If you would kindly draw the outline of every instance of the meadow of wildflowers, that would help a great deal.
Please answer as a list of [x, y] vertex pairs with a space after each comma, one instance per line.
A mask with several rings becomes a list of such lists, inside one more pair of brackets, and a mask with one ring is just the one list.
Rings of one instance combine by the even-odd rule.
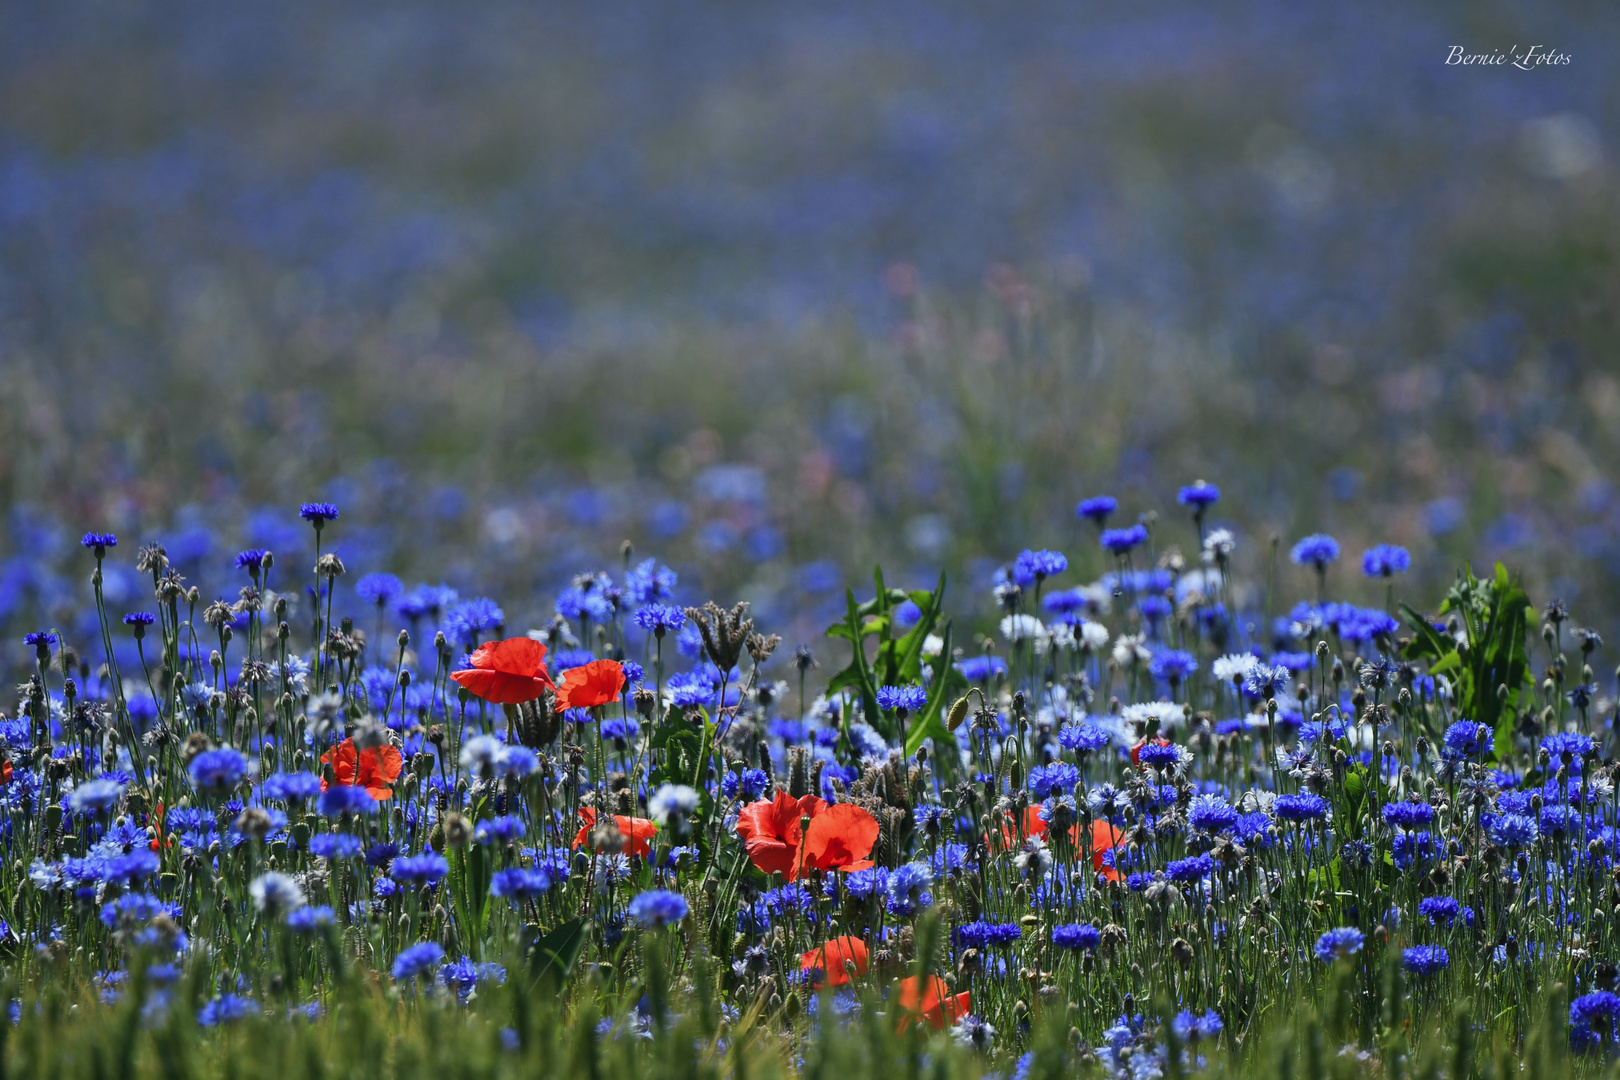
[[[1587, 1076], [1620, 1069], [1617, 674], [1603, 640], [1620, 640], [1620, 379], [1611, 369], [1619, 279], [1615, 13], [1583, 4], [1300, 5], [1279, 0], [1158, 0], [1126, 9], [1051, 3], [550, 4], [164, 3], [135, 5], [7, 4], [0, 43], [0, 633], [0, 893], [0, 1077], [780, 1077]], [[1448, 67], [1448, 51], [1536, 40], [1573, 56], [1560, 68]]]
[[[501, 602], [351, 569], [330, 550], [345, 525], [340, 505], [303, 503], [298, 543], [236, 554], [234, 596], [202, 597], [155, 544], [84, 533], [79, 568], [93, 598], [79, 618], [26, 633], [15, 713], [0, 719], [3, 935], [13, 1023], [60, 1026], [62, 1001], [106, 1014], [126, 1065], [195, 1029], [275, 1028], [417, 1025], [415, 1039], [462, 1014], [501, 1056], [532, 1053], [537, 1019], [606, 1055], [682, 1045], [683, 1068], [746, 1070], [745, 1041], [783, 1068], [813, 1071], [844, 1035], [877, 1038], [867, 1053], [940, 1054], [938, 1067], [1141, 1077], [1250, 1067], [1302, 1013], [1308, 1058], [1331, 1036], [1338, 1069], [1403, 1069], [1442, 1050], [1466, 1070], [1527, 1051], [1603, 1064], [1618, 1050], [1614, 912], [1619, 908], [1612, 676], [1599, 673], [1604, 642], [1557, 601], [1538, 608], [1505, 569], [1460, 573], [1444, 598], [1406, 595], [1404, 549], [1381, 545], [1355, 560], [1324, 533], [1301, 538], [1265, 590], [1245, 592], [1232, 574], [1233, 536], [1205, 523], [1220, 489], [1202, 481], [1180, 489], [1182, 511], [1126, 525], [1116, 499], [1089, 498], [1076, 509], [1112, 569], [1087, 581], [1060, 550], [1023, 550], [994, 576], [995, 630], [967, 648], [944, 576], [933, 591], [874, 586], [815, 642], [786, 644], [743, 605], [695, 604], [673, 571], [626, 548], [612, 568], [579, 574], [539, 627], [509, 625]], [[123, 605], [107, 602], [103, 583], [117, 564], [133, 565], [143, 587]], [[1335, 599], [1354, 578], [1379, 584], [1385, 602], [1365, 606]], [[36, 1030], [17, 1051], [45, 1055]]]

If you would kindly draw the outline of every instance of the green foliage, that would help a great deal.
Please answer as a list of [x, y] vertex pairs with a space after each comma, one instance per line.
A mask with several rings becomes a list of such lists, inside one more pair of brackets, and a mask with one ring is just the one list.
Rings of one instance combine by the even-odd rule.
[[[941, 621], [947, 576], [942, 572], [935, 591], [888, 589], [881, 568], [874, 568], [875, 598], [857, 605], [852, 589], [846, 592], [846, 619], [828, 628], [826, 636], [850, 642], [852, 650], [851, 664], [828, 680], [827, 694], [848, 690], [858, 695], [863, 719], [888, 739], [897, 734], [877, 706], [876, 692], [882, 685], [922, 685], [925, 662], [930, 674], [928, 701], [922, 713], [910, 720], [905, 742], [907, 756], [914, 754], [927, 738], [950, 740], [942, 718], [948, 702], [968, 685], [952, 663], [952, 626], [950, 620]], [[895, 611], [909, 599], [922, 613], [915, 625], [901, 636], [895, 637]], [[943, 646], [933, 658], [923, 656], [925, 643], [938, 626]], [[871, 659], [867, 654], [867, 639], [876, 639], [876, 649]]]
[[1530, 598], [1499, 562], [1493, 579], [1477, 579], [1471, 570], [1461, 572], [1440, 609], [1440, 616], [1456, 615], [1466, 636], [1464, 645], [1435, 629], [1424, 616], [1404, 603], [1400, 607], [1415, 635], [1405, 654], [1410, 658], [1429, 660], [1429, 675], [1446, 677], [1457, 687], [1455, 696], [1460, 716], [1491, 728], [1495, 734], [1495, 751], [1500, 760], [1512, 753], [1515, 715], [1529, 677], [1526, 639]]

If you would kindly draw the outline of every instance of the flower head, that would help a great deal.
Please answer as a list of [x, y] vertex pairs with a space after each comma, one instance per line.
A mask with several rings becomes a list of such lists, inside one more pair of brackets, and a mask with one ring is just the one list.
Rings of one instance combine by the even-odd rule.
[[1313, 565], [1319, 570], [1324, 570], [1327, 564], [1337, 560], [1340, 554], [1340, 546], [1334, 538], [1325, 534], [1313, 534], [1298, 541], [1291, 549], [1290, 556], [1293, 562], [1299, 565]]
[[631, 900], [626, 910], [629, 917], [643, 927], [661, 928], [680, 921], [686, 917], [689, 911], [689, 903], [680, 893], [664, 890], [651, 890], [640, 894]]
[[1100, 528], [1110, 516], [1117, 511], [1118, 503], [1114, 497], [1106, 495], [1089, 497], [1079, 502], [1075, 511], [1077, 517], [1091, 520]]
[[1380, 544], [1364, 552], [1362, 559], [1363, 574], [1368, 577], [1390, 577], [1397, 573], [1405, 573], [1410, 567], [1410, 555], [1406, 548], [1394, 545]]
[[562, 684], [557, 688], [557, 709], [595, 707], [615, 701], [623, 690], [626, 681], [622, 667], [616, 660], [600, 659], [564, 671]]
[[470, 657], [470, 667], [452, 672], [450, 677], [476, 696], [495, 704], [518, 704], [536, 699], [549, 689], [556, 689], [544, 665], [546, 645], [527, 637], [518, 637], [480, 645]]
[[318, 532], [328, 520], [336, 520], [339, 516], [339, 510], [335, 505], [329, 502], [311, 502], [300, 505], [299, 517], [311, 523]]
[[1321, 961], [1330, 962], [1335, 959], [1351, 956], [1361, 951], [1366, 936], [1358, 928], [1342, 927], [1327, 931], [1319, 937], [1315, 946], [1315, 954]]

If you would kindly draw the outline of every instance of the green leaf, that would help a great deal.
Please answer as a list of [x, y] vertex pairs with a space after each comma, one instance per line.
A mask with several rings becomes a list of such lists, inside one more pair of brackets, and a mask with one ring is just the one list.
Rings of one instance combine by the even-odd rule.
[[948, 743], [953, 741], [953, 734], [945, 727], [942, 717], [948, 701], [952, 700], [954, 690], [965, 689], [967, 685], [952, 661], [952, 626], [948, 621], [944, 627], [942, 649], [934, 664], [930, 697], [924, 709], [912, 725], [907, 735], [905, 751], [908, 758], [914, 755], [926, 739], [931, 738]]
[[565, 986], [573, 972], [585, 942], [585, 921], [578, 918], [565, 922], [540, 939], [530, 948], [529, 963], [531, 976], [537, 980], [550, 978], [558, 990]]

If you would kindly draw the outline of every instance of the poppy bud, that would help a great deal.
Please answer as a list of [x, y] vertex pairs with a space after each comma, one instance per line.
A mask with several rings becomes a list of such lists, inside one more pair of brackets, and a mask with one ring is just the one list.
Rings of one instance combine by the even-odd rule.
[[966, 717], [969, 706], [969, 698], [965, 694], [953, 704], [947, 716], [946, 723], [947, 730], [954, 733], [960, 726]]

